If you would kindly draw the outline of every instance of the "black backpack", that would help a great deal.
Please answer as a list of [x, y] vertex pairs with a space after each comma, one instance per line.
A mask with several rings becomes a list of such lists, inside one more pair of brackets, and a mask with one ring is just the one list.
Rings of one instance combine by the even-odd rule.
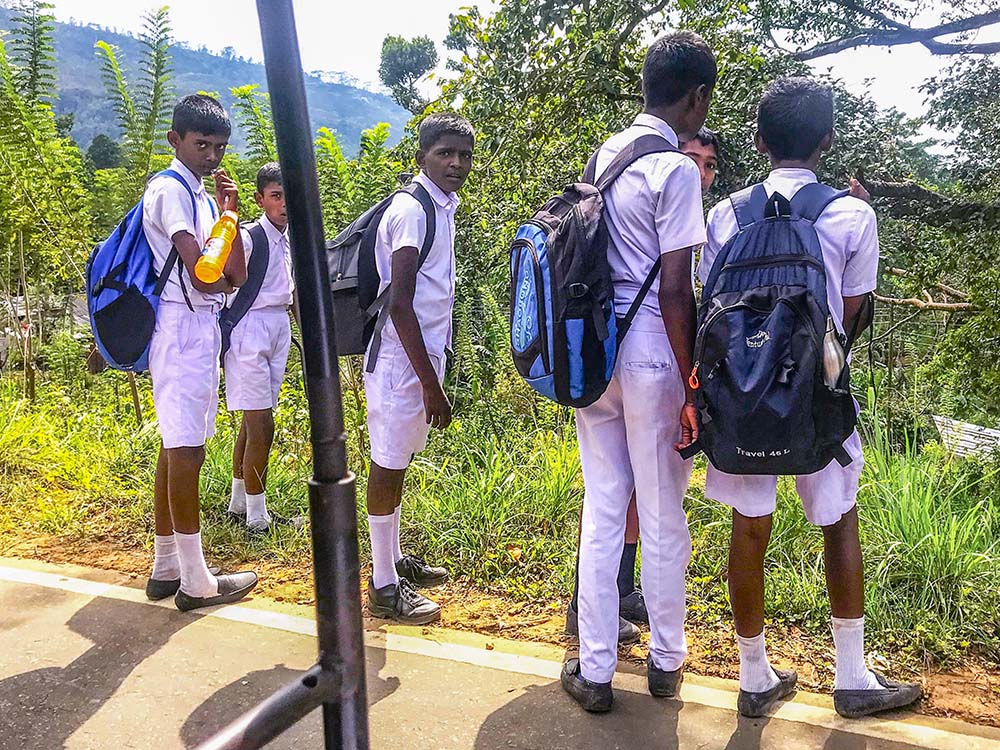
[[364, 354], [371, 344], [366, 367], [367, 372], [374, 371], [381, 343], [381, 334], [389, 315], [389, 285], [379, 294], [380, 279], [375, 261], [375, 247], [379, 225], [385, 212], [396, 195], [406, 194], [418, 201], [426, 214], [426, 234], [419, 253], [418, 270], [424, 263], [434, 242], [436, 229], [436, 214], [433, 200], [424, 186], [417, 182], [411, 182], [366, 211], [326, 245], [329, 275], [333, 300], [337, 354], [341, 356]]
[[247, 280], [238, 290], [232, 302], [220, 312], [219, 321], [222, 337], [220, 360], [224, 364], [225, 356], [230, 347], [232, 331], [245, 316], [259, 295], [268, 268], [270, 249], [266, 233], [259, 221], [241, 225], [248, 231], [252, 241], [253, 251], [247, 264]]
[[[855, 429], [856, 413], [850, 390], [850, 371], [845, 361], [832, 388], [824, 377], [824, 343], [829, 317], [825, 265], [814, 223], [830, 203], [848, 194], [821, 184], [805, 185], [789, 200], [777, 193], [769, 196], [761, 183], [730, 196], [740, 231], [726, 243], [715, 260], [703, 292], [691, 384], [695, 389], [700, 441], [681, 455], [690, 456], [700, 448], [718, 470], [731, 474], [802, 475], [820, 471], [834, 459], [845, 466], [852, 460], [842, 445]], [[837, 342], [846, 356], [852, 341], [837, 333]]]
[[660, 135], [643, 135], [622, 149], [597, 180], [595, 176], [598, 150], [588, 164], [581, 182], [568, 186], [562, 193], [548, 201], [531, 219], [520, 226], [511, 247], [511, 345], [515, 367], [528, 384], [541, 395], [568, 407], [583, 408], [597, 401], [606, 390], [614, 372], [619, 346], [660, 270], [660, 258], [656, 259], [630, 308], [622, 315], [613, 307], [614, 292], [607, 255], [609, 241], [603, 194], [632, 163], [646, 155], [679, 150]]

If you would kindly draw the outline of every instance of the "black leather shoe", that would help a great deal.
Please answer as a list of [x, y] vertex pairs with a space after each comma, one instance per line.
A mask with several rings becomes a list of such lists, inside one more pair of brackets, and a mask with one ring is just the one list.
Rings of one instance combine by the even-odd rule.
[[[145, 591], [147, 598], [153, 601], [161, 600], [176, 594], [180, 587], [180, 579], [160, 580], [149, 578], [146, 585]], [[220, 572], [220, 568], [212, 566], [208, 570], [213, 576], [217, 576]]]
[[613, 693], [611, 683], [596, 683], [586, 679], [580, 673], [580, 666], [579, 659], [574, 658], [567, 661], [563, 666], [561, 674], [561, 683], [564, 690], [586, 711], [596, 713], [608, 712], [612, 707], [613, 701]]
[[619, 613], [622, 618], [636, 625], [649, 625], [649, 619], [643, 595], [641, 590], [637, 588], [625, 597], [620, 598]]
[[683, 680], [683, 667], [672, 671], [662, 670], [655, 666], [652, 656], [647, 656], [647, 681], [650, 694], [655, 697], [666, 698], [672, 698], [676, 696]]
[[922, 696], [922, 688], [917, 684], [907, 684], [892, 681], [875, 672], [875, 676], [883, 689], [861, 690], [834, 690], [834, 705], [837, 713], [846, 718], [858, 718], [889, 710], [907, 706], [919, 700]]
[[738, 711], [740, 715], [750, 718], [762, 717], [774, 704], [791, 694], [795, 689], [797, 682], [797, 674], [793, 671], [775, 670], [774, 671], [779, 680], [778, 684], [769, 690], [762, 692], [750, 692], [740, 689], [738, 697]]
[[391, 619], [403, 624], [424, 625], [440, 619], [440, 606], [417, 592], [406, 578], [400, 578], [399, 583], [376, 589], [372, 578], [368, 580], [368, 608], [370, 613], [377, 617]]
[[179, 610], [184, 611], [236, 602], [245, 597], [256, 585], [258, 581], [256, 574], [249, 571], [217, 576], [219, 594], [214, 596], [204, 597], [193, 597], [178, 589], [174, 601]]
[[[640, 628], [619, 616], [618, 644], [627, 644], [637, 642], [640, 638]], [[578, 611], [573, 607], [572, 600], [567, 608], [565, 632], [569, 635], [579, 637], [578, 615]]]
[[398, 576], [406, 579], [417, 587], [430, 587], [442, 584], [449, 579], [449, 573], [445, 568], [429, 566], [422, 558], [411, 555], [404, 555], [395, 565]]

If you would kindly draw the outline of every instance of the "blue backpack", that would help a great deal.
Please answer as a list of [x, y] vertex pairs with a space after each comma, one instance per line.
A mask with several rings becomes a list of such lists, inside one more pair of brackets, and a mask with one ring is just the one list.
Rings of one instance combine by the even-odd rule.
[[[86, 264], [86, 294], [91, 327], [98, 350], [112, 368], [139, 373], [148, 369], [148, 350], [153, 333], [160, 296], [171, 272], [176, 267], [182, 290], [187, 300], [187, 291], [182, 276], [183, 265], [175, 247], [171, 249], [160, 275], [155, 272], [153, 253], [143, 229], [143, 201], [139, 200], [107, 239], [95, 247]], [[164, 176], [177, 180], [190, 195], [195, 222], [198, 214], [195, 195], [183, 177], [168, 168], [152, 178]]]
[[619, 346], [660, 270], [660, 258], [656, 259], [630, 308], [622, 318], [614, 307], [614, 292], [607, 256], [609, 240], [602, 195], [629, 165], [645, 155], [678, 150], [660, 135], [645, 135], [623, 148], [595, 182], [597, 152], [591, 159], [581, 181], [568, 186], [563, 193], [549, 200], [530, 220], [519, 227], [510, 251], [511, 297], [511, 345], [515, 367], [528, 384], [540, 394], [565, 406], [583, 408], [597, 401], [606, 390], [614, 372]]
[[[700, 441], [682, 454], [686, 457], [702, 449], [716, 468], [729, 474], [798, 475], [816, 473], [834, 460], [846, 466], [852, 460], [842, 446], [855, 429], [856, 417], [848, 366], [844, 364], [833, 388], [824, 379], [824, 341], [830, 316], [823, 254], [814, 224], [830, 203], [848, 194], [822, 184], [805, 185], [789, 201], [777, 192], [769, 197], [760, 183], [730, 196], [740, 231], [724, 245], [713, 264], [703, 291], [691, 384], [695, 389]], [[852, 343], [839, 333], [837, 342], [845, 353]]]

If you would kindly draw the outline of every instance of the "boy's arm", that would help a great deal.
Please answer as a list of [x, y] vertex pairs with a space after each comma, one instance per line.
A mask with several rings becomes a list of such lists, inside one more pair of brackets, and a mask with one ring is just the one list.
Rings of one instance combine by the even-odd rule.
[[391, 254], [391, 277], [389, 308], [391, 318], [403, 347], [422, 385], [425, 410], [428, 424], [441, 429], [447, 427], [451, 420], [451, 406], [438, 379], [437, 373], [428, 355], [413, 305], [419, 260], [419, 250], [415, 247], [402, 247]]
[[[211, 284], [206, 284], [197, 278], [194, 271], [196, 263], [201, 256], [202, 249], [196, 239], [191, 233], [182, 230], [175, 233], [171, 239], [178, 252], [180, 258], [187, 270], [192, 286], [199, 291], [206, 294], [225, 293], [231, 293], [235, 288], [225, 274], [217, 281]], [[240, 242], [240, 249], [242, 254], [242, 242]]]
[[[245, 252], [242, 237], [242, 231], [237, 230], [231, 250], [223, 271], [224, 276], [232, 287], [241, 287], [246, 281], [248, 276]], [[212, 174], [215, 181], [217, 203], [223, 211], [228, 210], [238, 212], [238, 189], [236, 184], [223, 169], [218, 169]]]
[[661, 314], [668, 337], [685, 389], [685, 402], [681, 416], [682, 439], [674, 448], [679, 450], [698, 440], [698, 431], [694, 401], [694, 393], [688, 381], [688, 375], [692, 372], [693, 354], [696, 331], [696, 311], [694, 291], [691, 281], [691, 265], [695, 246], [662, 254], [658, 296]]

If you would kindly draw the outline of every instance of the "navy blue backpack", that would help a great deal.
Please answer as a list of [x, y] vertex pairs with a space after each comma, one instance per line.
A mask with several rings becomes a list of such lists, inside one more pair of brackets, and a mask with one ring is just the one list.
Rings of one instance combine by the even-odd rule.
[[549, 200], [530, 220], [519, 227], [510, 251], [511, 295], [511, 345], [515, 367], [528, 384], [541, 395], [568, 407], [583, 408], [597, 401], [606, 390], [614, 372], [619, 346], [659, 272], [661, 259], [657, 258], [628, 311], [620, 318], [614, 307], [614, 292], [607, 257], [609, 237], [605, 220], [603, 194], [634, 161], [646, 155], [679, 150], [659, 135], [645, 135], [623, 148], [595, 182], [597, 152], [591, 159], [581, 181], [568, 186], [563, 193]]
[[[820, 183], [802, 187], [790, 201], [778, 193], [769, 196], [760, 183], [730, 196], [740, 230], [716, 257], [703, 291], [691, 384], [695, 389], [700, 441], [681, 454], [686, 457], [701, 449], [716, 468], [730, 474], [795, 475], [815, 473], [835, 460], [845, 466], [852, 460], [842, 445], [855, 429], [856, 413], [851, 393], [849, 368], [845, 364], [834, 387], [828, 387], [824, 379], [823, 350], [829, 312], [823, 252], [813, 224], [831, 202], [848, 194]], [[838, 335], [843, 351], [849, 351], [850, 341]]]
[[[97, 349], [112, 368], [134, 372], [142, 372], [148, 369], [149, 346], [153, 335], [160, 296], [171, 272], [176, 267], [185, 296], [187, 292], [181, 275], [183, 268], [176, 248], [172, 248], [159, 275], [155, 272], [153, 253], [143, 229], [143, 201], [139, 200], [106, 240], [95, 247], [86, 264], [86, 295], [91, 326]], [[168, 168], [154, 177], [167, 176], [181, 183], [190, 196], [195, 219], [197, 223], [197, 201], [191, 188], [180, 174]]]

